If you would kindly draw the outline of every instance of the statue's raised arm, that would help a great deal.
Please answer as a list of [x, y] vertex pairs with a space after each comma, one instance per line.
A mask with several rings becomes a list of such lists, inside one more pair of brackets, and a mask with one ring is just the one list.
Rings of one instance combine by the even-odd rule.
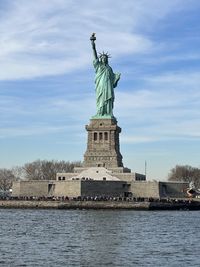
[[97, 59], [98, 59], [96, 48], [95, 41], [96, 40], [95, 33], [93, 33], [90, 38], [92, 46], [94, 58]]

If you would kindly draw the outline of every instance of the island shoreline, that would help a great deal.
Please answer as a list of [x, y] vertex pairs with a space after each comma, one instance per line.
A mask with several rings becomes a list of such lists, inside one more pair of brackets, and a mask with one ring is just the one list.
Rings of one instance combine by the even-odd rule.
[[124, 201], [66, 201], [60, 201], [38, 200], [0, 200], [0, 208], [3, 209], [72, 209], [70, 210], [77, 209], [84, 209], [88, 210], [91, 209], [96, 210], [100, 209], [113, 210], [119, 210], [117, 209], [126, 210], [200, 210], [200, 201], [196, 200], [190, 200], [183, 201], [161, 202], [155, 201], [151, 202], [145, 201], [140, 202]]

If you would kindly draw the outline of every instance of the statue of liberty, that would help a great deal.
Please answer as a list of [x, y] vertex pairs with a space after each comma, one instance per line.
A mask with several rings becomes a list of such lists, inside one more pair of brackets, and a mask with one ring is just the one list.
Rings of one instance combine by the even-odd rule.
[[114, 89], [117, 85], [118, 82], [120, 78], [120, 73], [113, 73], [113, 69], [109, 66], [108, 62], [109, 54], [102, 52], [98, 58], [95, 43], [96, 38], [94, 33], [93, 33], [90, 39], [91, 40], [94, 57], [93, 64], [95, 69], [96, 77], [95, 75], [96, 97], [96, 106], [97, 112], [94, 118], [109, 118], [114, 117], [113, 115], [114, 97]]

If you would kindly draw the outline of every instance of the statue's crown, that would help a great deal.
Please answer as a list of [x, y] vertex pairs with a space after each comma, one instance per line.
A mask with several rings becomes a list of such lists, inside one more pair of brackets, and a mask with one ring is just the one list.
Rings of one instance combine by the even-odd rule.
[[109, 55], [107, 51], [106, 54], [103, 50], [103, 53], [99, 53], [99, 58], [106, 56], [107, 58], [111, 58], [110, 53]]

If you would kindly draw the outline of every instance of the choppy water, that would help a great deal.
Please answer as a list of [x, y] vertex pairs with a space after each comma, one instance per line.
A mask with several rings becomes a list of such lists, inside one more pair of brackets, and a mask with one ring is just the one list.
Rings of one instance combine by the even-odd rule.
[[160, 212], [140, 211], [82, 210], [0, 210], [0, 267], [9, 266], [41, 266], [83, 266], [87, 267], [110, 266], [194, 266], [200, 266], [200, 212], [196, 211], [164, 211]]

